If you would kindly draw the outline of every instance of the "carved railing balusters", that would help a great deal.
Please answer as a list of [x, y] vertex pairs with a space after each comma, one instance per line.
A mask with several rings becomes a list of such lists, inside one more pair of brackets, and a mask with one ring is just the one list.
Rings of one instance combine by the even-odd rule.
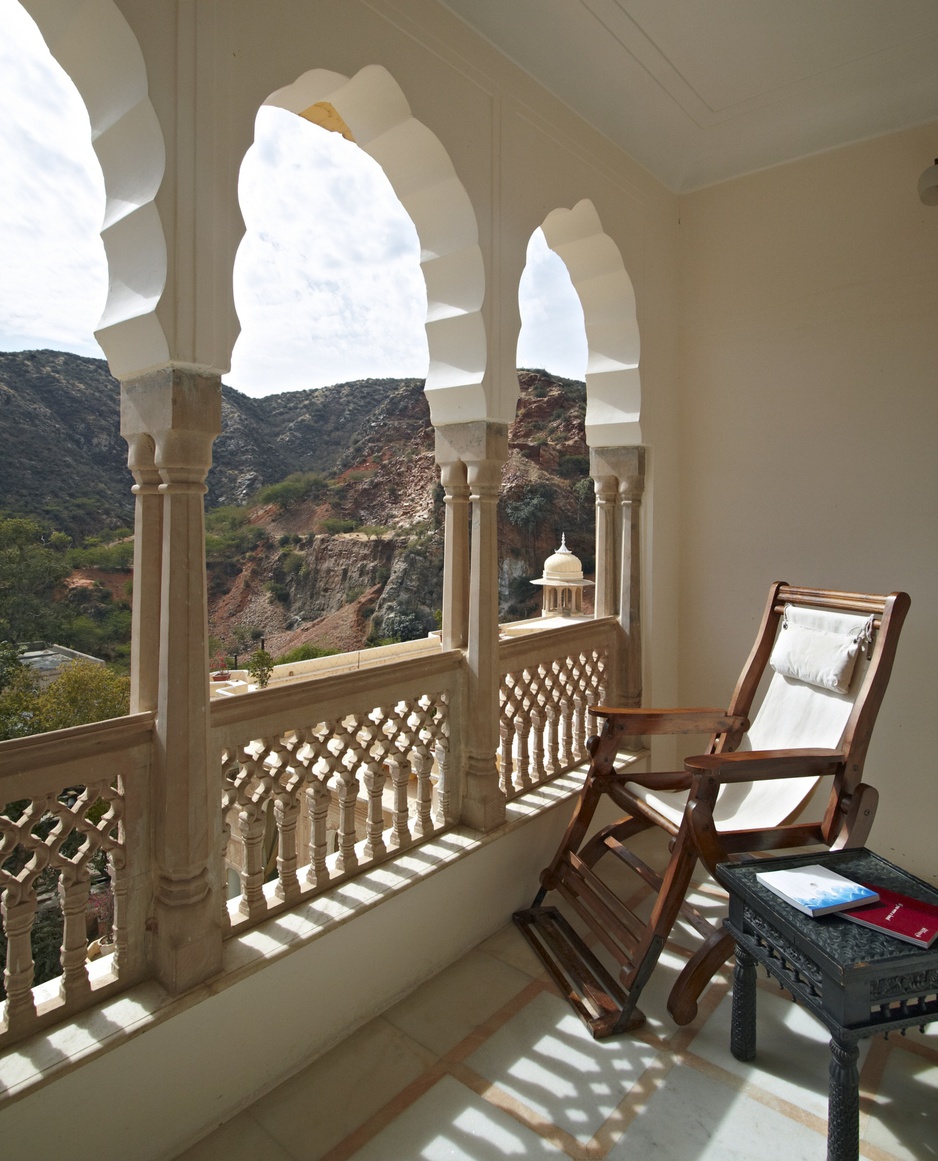
[[[123, 791], [121, 779], [115, 774], [113, 786], [99, 782], [82, 787], [68, 786], [0, 806], [0, 913], [6, 937], [6, 955], [2, 968], [6, 1000], [0, 1015], [4, 1039], [15, 1039], [35, 1028], [41, 1011], [50, 1011], [48, 991], [39, 1010], [33, 992], [37, 970], [49, 971], [49, 933], [60, 930], [57, 1000], [63, 1012], [79, 1011], [92, 1000], [92, 984], [88, 968], [90, 940], [103, 935], [122, 953], [111, 960], [108, 978], [116, 981], [122, 963], [134, 963], [128, 951], [127, 884], [122, 874], [126, 865], [123, 827]], [[92, 873], [101, 897], [113, 891], [113, 899], [96, 912], [91, 907]], [[38, 965], [33, 958], [33, 936], [41, 922], [45, 952]], [[107, 930], [90, 930], [96, 914], [106, 918]]]
[[[243, 918], [252, 923], [282, 904], [292, 904], [440, 830], [448, 816], [438, 793], [449, 753], [449, 694], [442, 689], [436, 693], [419, 693], [382, 705], [372, 705], [274, 735], [242, 741], [223, 750], [222, 764], [226, 788], [222, 806], [231, 823], [227, 859], [240, 876], [241, 891], [231, 929], [238, 930]], [[309, 853], [305, 870], [297, 865], [301, 848]], [[271, 861], [272, 842], [277, 844], [276, 866]]]
[[306, 876], [306, 882], [311, 886], [321, 888], [329, 882], [329, 874], [326, 860], [328, 852], [327, 837], [327, 819], [330, 795], [325, 779], [313, 777], [306, 791], [307, 810], [310, 823], [310, 839], [309, 848], [310, 862]]
[[410, 774], [409, 763], [399, 754], [391, 753], [386, 763], [390, 773], [393, 795], [392, 823], [390, 845], [400, 849], [410, 842], [408, 785]]
[[[575, 644], [558, 634], [553, 640], [546, 634], [520, 636], [502, 647], [502, 674], [500, 686], [500, 739], [499, 762], [502, 791], [511, 798], [585, 760], [589, 723], [586, 708], [604, 701], [614, 637], [609, 627], [594, 621], [584, 623], [584, 630], [575, 637]], [[557, 650], [553, 656], [544, 657], [545, 647]]]

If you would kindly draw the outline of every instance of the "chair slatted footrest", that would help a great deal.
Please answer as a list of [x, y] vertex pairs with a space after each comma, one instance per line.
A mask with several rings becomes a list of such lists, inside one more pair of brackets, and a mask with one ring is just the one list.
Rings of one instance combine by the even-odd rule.
[[577, 933], [557, 910], [551, 907], [537, 907], [516, 912], [513, 917], [515, 923], [593, 1036], [597, 1039], [637, 1028], [645, 1022], [645, 1016], [635, 1009], [628, 996]]
[[[611, 853], [626, 864], [644, 881], [656, 891], [660, 890], [662, 885], [662, 876], [655, 871], [643, 860], [613, 836], [608, 836], [604, 844]], [[715, 929], [713, 923], [705, 918], [698, 910], [685, 900], [680, 906], [680, 914], [694, 929], [699, 934], [708, 939]]]
[[571, 851], [559, 869], [557, 888], [618, 961], [631, 968], [644, 925], [578, 857]]
[[612, 854], [627, 865], [648, 885], [656, 891], [660, 890], [662, 883], [662, 876], [654, 870], [643, 860], [616, 838], [610, 835], [605, 840], [604, 845]]

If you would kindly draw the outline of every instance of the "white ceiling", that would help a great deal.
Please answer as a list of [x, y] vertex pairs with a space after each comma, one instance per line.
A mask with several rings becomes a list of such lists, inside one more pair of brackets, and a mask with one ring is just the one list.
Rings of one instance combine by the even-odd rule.
[[684, 192], [817, 152], [938, 119], [938, 0], [440, 0], [445, 5], [578, 114], [636, 159], [673, 191]]

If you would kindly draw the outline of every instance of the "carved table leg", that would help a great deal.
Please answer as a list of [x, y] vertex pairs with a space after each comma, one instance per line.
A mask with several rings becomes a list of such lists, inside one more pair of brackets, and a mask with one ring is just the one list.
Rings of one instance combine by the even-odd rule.
[[731, 1052], [734, 1057], [742, 1061], [752, 1061], [756, 1054], [756, 961], [745, 948], [738, 944], [736, 950], [731, 1021]]
[[859, 1074], [856, 1064], [859, 1052], [856, 1041], [833, 1038], [830, 1043], [831, 1057], [829, 1072], [828, 1141], [828, 1161], [857, 1161], [859, 1154]]

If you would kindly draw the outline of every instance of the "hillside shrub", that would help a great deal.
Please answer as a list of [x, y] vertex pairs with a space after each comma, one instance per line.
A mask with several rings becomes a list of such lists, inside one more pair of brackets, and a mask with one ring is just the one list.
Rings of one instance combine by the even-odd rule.
[[295, 551], [288, 549], [280, 553], [277, 564], [283, 575], [287, 577], [299, 574], [305, 566], [305, 557], [301, 554]]
[[353, 519], [330, 518], [323, 521], [322, 526], [324, 531], [331, 534], [347, 533], [355, 531], [359, 526], [358, 522]]
[[289, 604], [290, 600], [290, 594], [288, 588], [283, 583], [273, 580], [265, 583], [265, 590], [270, 593], [274, 599], [283, 604]]
[[317, 500], [322, 498], [328, 493], [329, 483], [321, 473], [293, 473], [280, 482], [264, 486], [258, 492], [254, 498], [254, 503], [258, 505], [274, 504], [283, 509], [287, 509], [307, 500]]
[[522, 530], [534, 531], [548, 520], [556, 504], [555, 490], [545, 483], [534, 482], [527, 485], [522, 493], [514, 497], [505, 498], [501, 501], [505, 517], [509, 523]]
[[250, 552], [259, 544], [268, 538], [264, 529], [250, 523], [248, 510], [234, 506], [224, 506], [209, 511], [206, 515], [206, 557], [208, 565], [234, 562]]
[[290, 664], [338, 654], [340, 650], [320, 647], [309, 644], [304, 644], [286, 652], [276, 659], [276, 664]]
[[108, 572], [130, 572], [133, 566], [134, 546], [133, 541], [123, 541], [107, 544], [95, 543], [93, 538], [87, 538], [82, 546], [69, 549], [65, 557], [72, 568], [94, 568]]
[[[588, 477], [590, 472], [590, 463], [588, 455], [572, 454], [560, 456], [557, 471], [560, 476], [570, 479], [578, 479], [582, 477]], [[589, 486], [592, 487], [592, 481]]]

